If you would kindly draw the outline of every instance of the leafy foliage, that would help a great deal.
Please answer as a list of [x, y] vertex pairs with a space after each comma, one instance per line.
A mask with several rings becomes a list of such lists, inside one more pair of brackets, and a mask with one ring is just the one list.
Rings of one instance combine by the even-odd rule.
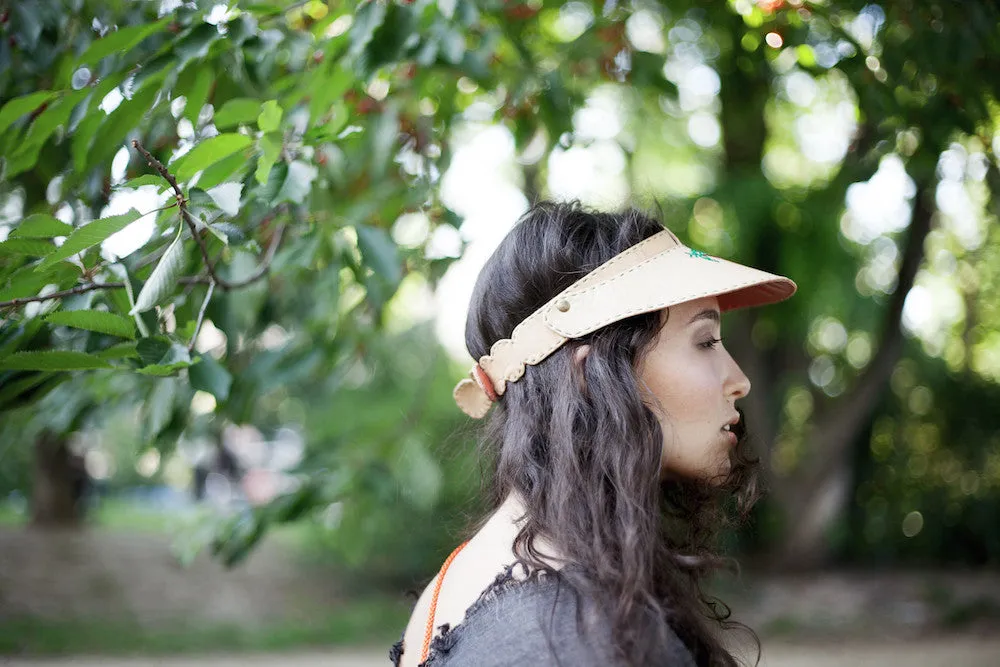
[[[398, 433], [400, 402], [415, 385], [384, 388], [377, 379], [346, 380], [380, 355], [395, 294], [412, 278], [440, 278], [450, 260], [430, 258], [426, 248], [436, 229], [461, 221], [441, 200], [440, 177], [451, 165], [455, 127], [470, 116], [503, 126], [512, 136], [529, 200], [544, 190], [553, 155], [611, 140], [622, 157], [632, 198], [659, 201], [671, 225], [696, 246], [796, 278], [804, 296], [740, 322], [759, 376], [757, 422], [777, 445], [766, 455], [778, 486], [800, 478], [805, 488], [777, 495], [787, 511], [815, 489], [815, 460], [842, 460], [851, 447], [807, 445], [850, 396], [863, 396], [896, 361], [903, 299], [924, 266], [924, 242], [963, 266], [972, 313], [963, 332], [949, 332], [953, 371], [988, 375], [1000, 313], [987, 298], [995, 282], [996, 237], [969, 251], [935, 220], [948, 217], [933, 204], [947, 149], [984, 156], [981, 198], [981, 215], [995, 224], [997, 99], [998, 10], [990, 4], [766, 1], [536, 4], [495, 0], [235, 3], [227, 9], [199, 0], [160, 13], [161, 3], [40, 0], [30, 13], [17, 3], [0, 18], [0, 200], [4, 205], [0, 270], [0, 423], [14, 423], [26, 409], [60, 412], [48, 420], [66, 432], [108, 417], [107, 395], [141, 404], [143, 440], [169, 454], [180, 433], [206, 427], [190, 406], [197, 390], [214, 397], [210, 420], [271, 427], [303, 416], [287, 406], [305, 395], [317, 411], [336, 401], [351, 429], [310, 422], [306, 482], [274, 506], [235, 520], [216, 550], [230, 562], [238, 561], [268, 526], [352, 495], [356, 531], [398, 482], [415, 512], [427, 512], [440, 497], [439, 458], [427, 442]], [[910, 229], [863, 242], [845, 236], [844, 203], [850, 186], [872, 180], [885, 160], [898, 160], [914, 184]], [[848, 107], [853, 129], [836, 159], [810, 160], [800, 145], [809, 112], [789, 91], [808, 85]], [[597, 139], [579, 131], [578, 113], [601, 94], [615, 98], [624, 122]], [[816, 331], [832, 318], [873, 353], [859, 364], [850, 347], [823, 348]], [[427, 239], [403, 247], [392, 234], [396, 219], [413, 211], [427, 217]], [[873, 288], [864, 281], [889, 254], [897, 285]], [[148, 236], [137, 249], [117, 255], [112, 241], [147, 225]], [[678, 83], [696, 65], [704, 100]], [[697, 124], [716, 128], [714, 141], [692, 139]]]

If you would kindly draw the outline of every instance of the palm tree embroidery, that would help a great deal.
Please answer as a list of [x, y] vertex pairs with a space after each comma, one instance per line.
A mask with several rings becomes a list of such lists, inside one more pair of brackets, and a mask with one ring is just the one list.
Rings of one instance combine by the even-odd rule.
[[708, 255], [704, 252], [699, 250], [694, 249], [690, 249], [689, 256], [699, 258], [706, 259], [713, 262], [718, 261], [714, 258]]

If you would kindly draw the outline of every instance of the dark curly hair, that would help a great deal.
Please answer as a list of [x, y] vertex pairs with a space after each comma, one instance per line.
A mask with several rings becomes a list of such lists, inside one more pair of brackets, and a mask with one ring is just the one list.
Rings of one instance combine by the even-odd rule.
[[[662, 431], [659, 421], [643, 400], [635, 370], [662, 327], [662, 314], [657, 312], [627, 318], [568, 342], [539, 365], [527, 367], [523, 378], [509, 384], [486, 424], [483, 441], [488, 501], [495, 510], [514, 491], [527, 505], [526, 521], [513, 544], [516, 557], [532, 570], [549, 570], [536, 548], [535, 537], [544, 536], [577, 566], [560, 573], [577, 593], [597, 602], [611, 624], [615, 644], [624, 659], [632, 665], [656, 664], [656, 649], [663, 646], [671, 630], [684, 641], [699, 665], [737, 665], [736, 659], [723, 647], [719, 630], [742, 625], [729, 620], [729, 607], [702, 592], [704, 577], [731, 563], [717, 555], [715, 541], [720, 529], [734, 518], [744, 518], [757, 498], [756, 461], [748, 456], [746, 432], [741, 418], [729, 473], [720, 481], [661, 478]], [[475, 360], [488, 353], [493, 342], [510, 336], [515, 326], [570, 284], [619, 253], [663, 229], [658, 221], [632, 209], [621, 213], [590, 212], [577, 203], [540, 202], [525, 213], [486, 264], [476, 284], [466, 328], [466, 346]], [[591, 347], [584, 359], [573, 353], [583, 344]]]

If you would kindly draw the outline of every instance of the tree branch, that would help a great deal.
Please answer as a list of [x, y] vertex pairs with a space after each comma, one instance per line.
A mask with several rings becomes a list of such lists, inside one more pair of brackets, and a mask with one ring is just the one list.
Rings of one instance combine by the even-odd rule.
[[904, 340], [900, 321], [906, 297], [913, 286], [924, 255], [924, 244], [932, 225], [934, 182], [918, 183], [909, 232], [900, 267], [896, 289], [886, 310], [882, 328], [881, 343], [872, 360], [852, 390], [836, 403], [817, 420], [813, 430], [817, 438], [817, 447], [821, 453], [808, 473], [798, 478], [805, 484], [817, 484], [832, 467], [836, 467], [842, 456], [854, 442], [866, 422], [870, 418], [900, 356]]
[[250, 284], [262, 278], [268, 271], [271, 263], [282, 238], [288, 223], [283, 221], [275, 232], [267, 249], [261, 264], [250, 276], [238, 282], [230, 283], [230, 289], [242, 287]]
[[132, 142], [133, 147], [140, 152], [150, 165], [169, 183], [175, 194], [176, 201], [180, 211], [182, 220], [188, 225], [191, 233], [198, 245], [207, 269], [214, 282], [224, 289], [231, 289], [232, 285], [216, 273], [214, 264], [209, 256], [207, 247], [201, 235], [193, 218], [187, 208], [187, 201], [176, 179], [163, 164], [138, 142], [135, 138]]
[[82, 294], [88, 292], [101, 289], [119, 289], [124, 288], [124, 283], [90, 283], [92, 284], [79, 285], [71, 289], [38, 296], [30, 297], [16, 298], [11, 300], [0, 302], [0, 308], [10, 307], [14, 307], [33, 302], [38, 302]]
[[176, 179], [167, 168], [136, 140], [132, 140], [133, 147], [140, 152], [147, 161], [170, 185], [173, 189], [182, 218], [189, 228], [200, 249], [204, 262], [209, 274], [207, 281], [214, 283], [223, 289], [230, 290], [246, 286], [258, 280], [266, 275], [282, 237], [287, 224], [283, 222], [273, 236], [260, 265], [249, 277], [237, 282], [231, 282], [219, 276], [215, 269], [215, 264], [209, 256], [207, 247], [198, 229], [195, 221], [187, 208], [187, 201]]

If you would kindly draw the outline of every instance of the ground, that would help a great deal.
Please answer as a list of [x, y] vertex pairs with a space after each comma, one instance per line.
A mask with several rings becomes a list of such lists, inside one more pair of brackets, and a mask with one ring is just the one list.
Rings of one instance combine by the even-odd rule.
[[[184, 568], [172, 553], [170, 540], [161, 534], [99, 530], [42, 532], [17, 528], [0, 528], [0, 666], [50, 667], [138, 667], [142, 665], [222, 667], [280, 665], [291, 667], [387, 667], [387, 650], [403, 626], [410, 605], [401, 594], [373, 604], [348, 598], [323, 568], [304, 566], [286, 544], [267, 542], [242, 566], [230, 572], [203, 556]], [[1000, 656], [1000, 572], [936, 571], [839, 571], [792, 575], [746, 573], [745, 584], [729, 583], [718, 592], [733, 607], [734, 617], [753, 627], [763, 638], [765, 667], [820, 667], [906, 664], [911, 667], [998, 667]], [[108, 654], [142, 654], [168, 657], [112, 658]], [[56, 654], [82, 657], [47, 658]]]
[[[1000, 639], [970, 636], [918, 640], [907, 642], [832, 644], [828, 643], [807, 645], [774, 642], [766, 645], [761, 667], [881, 667], [891, 665], [906, 665], [910, 667], [996, 667], [1000, 662]], [[128, 659], [82, 658], [42, 661], [11, 659], [5, 663], [0, 657], [0, 665], [7, 667], [286, 667], [387, 667], [389, 663], [385, 652], [380, 650], [354, 650], [219, 657], [153, 658]]]

